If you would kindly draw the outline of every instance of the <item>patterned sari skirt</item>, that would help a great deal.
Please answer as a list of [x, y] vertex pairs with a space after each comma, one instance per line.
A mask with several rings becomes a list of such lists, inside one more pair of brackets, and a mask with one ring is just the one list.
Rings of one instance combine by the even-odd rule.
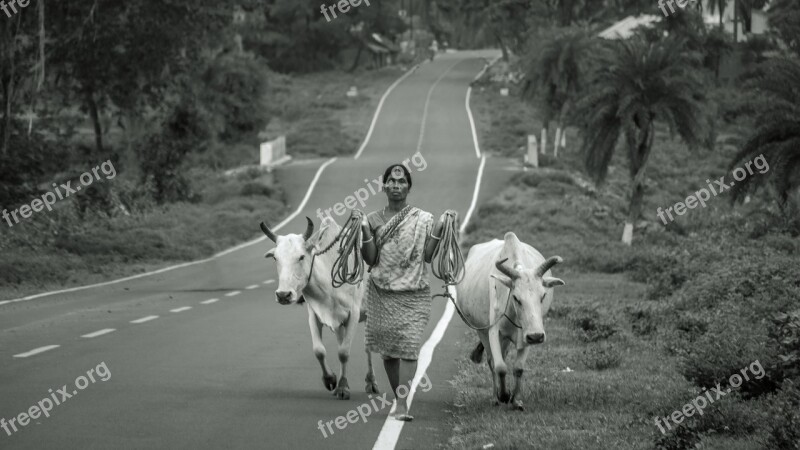
[[366, 295], [367, 312], [366, 327], [366, 346], [368, 351], [380, 354], [386, 357], [414, 360], [418, 359], [422, 336], [425, 328], [429, 320], [432, 300], [429, 287], [417, 290], [407, 291], [392, 291], [378, 288], [372, 280], [367, 280], [368, 287]]

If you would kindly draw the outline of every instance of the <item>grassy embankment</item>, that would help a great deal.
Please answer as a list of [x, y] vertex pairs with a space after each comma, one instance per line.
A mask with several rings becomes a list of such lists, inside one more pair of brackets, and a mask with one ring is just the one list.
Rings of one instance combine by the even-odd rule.
[[[251, 171], [232, 177], [223, 176], [222, 169], [258, 163], [258, 141], [254, 139], [220, 149], [219, 154], [189, 154], [186, 171], [195, 195], [193, 201], [155, 205], [143, 191], [134, 169], [128, 170], [121, 162], [116, 165], [118, 176], [105, 181], [140, 210], [136, 214], [109, 216], [93, 213], [93, 199], [89, 192], [81, 192], [57, 204], [53, 212], [42, 211], [10, 229], [4, 223], [0, 236], [0, 299], [8, 299], [46, 290], [101, 281], [142, 272], [175, 263], [203, 258], [257, 236], [259, 220], [267, 220], [275, 223], [288, 214], [282, 188], [273, 175]], [[265, 98], [273, 119], [268, 128], [270, 138], [284, 133], [287, 137], [287, 152], [295, 158], [352, 154], [364, 136], [380, 97], [387, 87], [403, 72], [398, 67], [385, 70], [355, 73], [329, 72], [298, 76], [276, 76], [270, 83], [269, 98]], [[86, 162], [76, 155], [74, 161], [64, 161], [64, 167], [72, 167], [77, 175], [86, 170]], [[359, 96], [351, 99], [344, 95], [350, 86], [358, 86]], [[85, 213], [79, 213], [78, 204], [88, 207]], [[122, 148], [122, 143], [111, 141], [111, 146]]]
[[[770, 312], [797, 309], [800, 285], [791, 282], [800, 272], [798, 239], [769, 229], [769, 220], [751, 212], [766, 205], [767, 199], [757, 195], [750, 206], [731, 208], [725, 194], [712, 198], [705, 209], [693, 209], [666, 228], [656, 216], [656, 208], [670, 206], [725, 173], [728, 161], [750, 125], [742, 123], [723, 126], [715, 150], [692, 152], [659, 128], [648, 172], [644, 220], [638, 224], [632, 249], [619, 243], [626, 209], [627, 168], [622, 151], [617, 152], [606, 186], [594, 193], [574, 180], [583, 178], [576, 131], [569, 129], [566, 149], [555, 161], [550, 150], [540, 160], [541, 168], [510, 176], [507, 189], [482, 206], [469, 227], [464, 248], [512, 232], [547, 256], [560, 255], [565, 259], [553, 272], [567, 284], [556, 289], [554, 304], [545, 323], [548, 341], [530, 351], [523, 390], [526, 411], [518, 412], [493, 405], [492, 384], [486, 363], [475, 365], [466, 358], [477, 339], [472, 332], [466, 337], [455, 385], [458, 392], [454, 405], [449, 448], [492, 448], [590, 449], [678, 448], [741, 449], [763, 448], [773, 427], [795, 428], [799, 417], [781, 408], [775, 395], [750, 396], [774, 388], [776, 348], [768, 336]], [[513, 89], [510, 97], [498, 96], [499, 85], [476, 89], [472, 102], [483, 150], [521, 159], [527, 134], [539, 134], [540, 119], [535, 111], [519, 102]], [[741, 390], [720, 399], [699, 418], [697, 414], [665, 437], [653, 421], [683, 407], [715, 380], [726, 384], [729, 376], [758, 358], [766, 369], [765, 383], [745, 384]]]

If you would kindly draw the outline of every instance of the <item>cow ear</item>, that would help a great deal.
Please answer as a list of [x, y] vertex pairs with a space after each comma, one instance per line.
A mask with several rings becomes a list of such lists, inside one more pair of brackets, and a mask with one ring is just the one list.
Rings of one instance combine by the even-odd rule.
[[264, 256], [266, 258], [274, 258], [275, 252], [276, 249], [274, 248], [266, 252]]
[[557, 286], [561, 286], [566, 285], [564, 281], [558, 278], [550, 277], [545, 277], [542, 281], [544, 287], [548, 288], [552, 288]]
[[490, 274], [490, 277], [494, 278], [499, 281], [499, 282], [505, 286], [510, 289], [512, 288], [513, 284], [510, 278], [497, 276], [493, 274]]

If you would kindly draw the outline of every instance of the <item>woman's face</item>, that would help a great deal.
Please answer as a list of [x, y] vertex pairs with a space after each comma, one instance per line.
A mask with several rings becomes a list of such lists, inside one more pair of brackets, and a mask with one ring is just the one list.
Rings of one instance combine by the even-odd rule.
[[400, 201], [405, 200], [409, 192], [409, 186], [403, 171], [399, 167], [395, 167], [391, 172], [390, 177], [383, 186], [389, 201]]

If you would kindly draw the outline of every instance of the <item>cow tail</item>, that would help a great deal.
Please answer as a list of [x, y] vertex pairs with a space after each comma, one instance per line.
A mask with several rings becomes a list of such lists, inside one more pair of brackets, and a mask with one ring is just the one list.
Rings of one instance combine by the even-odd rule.
[[471, 361], [477, 364], [481, 363], [483, 358], [484, 348], [483, 342], [479, 342], [475, 348], [470, 355], [470, 357]]

